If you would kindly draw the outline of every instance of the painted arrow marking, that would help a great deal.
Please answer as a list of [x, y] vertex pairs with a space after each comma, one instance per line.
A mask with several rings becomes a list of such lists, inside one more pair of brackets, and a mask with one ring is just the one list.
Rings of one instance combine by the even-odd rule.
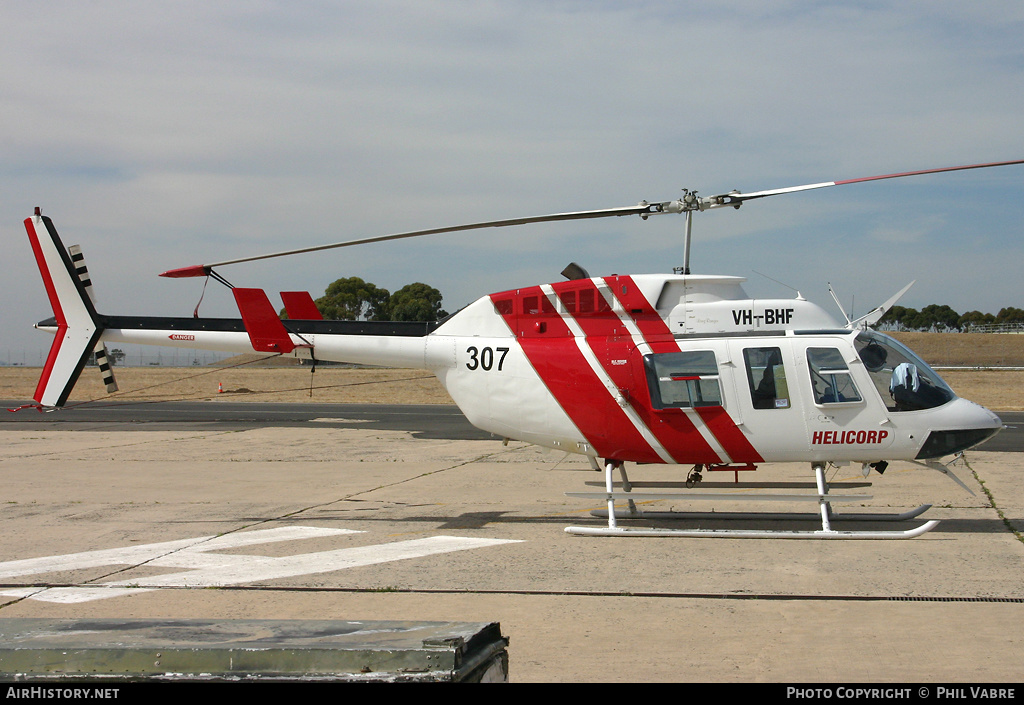
[[203, 537], [129, 547], [5, 562], [0, 563], [0, 580], [13, 577], [115, 565], [179, 568], [185, 570], [149, 577], [100, 583], [94, 586], [50, 588], [34, 587], [0, 590], [0, 595], [63, 603], [77, 603], [164, 588], [176, 587], [203, 588], [245, 584], [275, 579], [329, 572], [350, 568], [519, 542], [511, 540], [441, 536], [279, 557], [232, 553], [211, 553], [266, 543], [364, 533], [359, 531], [306, 527], [285, 527], [211, 537]]

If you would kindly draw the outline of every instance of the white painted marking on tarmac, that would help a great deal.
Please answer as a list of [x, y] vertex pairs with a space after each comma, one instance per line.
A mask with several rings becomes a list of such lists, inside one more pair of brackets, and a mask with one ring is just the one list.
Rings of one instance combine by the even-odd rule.
[[346, 424], [365, 423], [370, 423], [371, 419], [352, 419], [329, 417], [319, 417], [308, 420], [312, 423], [342, 423]]
[[51, 588], [30, 587], [0, 590], [0, 595], [61, 603], [77, 603], [120, 596], [164, 588], [203, 588], [255, 583], [269, 580], [336, 571], [350, 568], [519, 542], [512, 540], [439, 536], [388, 543], [277, 557], [232, 553], [210, 553], [265, 543], [363, 533], [344, 529], [325, 529], [310, 527], [286, 527], [225, 535], [220, 537], [204, 537], [115, 549], [102, 550], [0, 563], [0, 579], [20, 576], [114, 565], [136, 565], [144, 563], [147, 567], [180, 568], [185, 570], [154, 576], [101, 583], [94, 586]]
[[329, 529], [310, 527], [284, 527], [280, 528], [228, 534], [220, 537], [208, 536], [166, 542], [64, 555], [12, 561], [0, 563], [0, 579], [40, 573], [75, 570], [110, 565], [131, 565], [148, 562], [166, 554], [192, 549], [203, 552], [241, 547], [273, 542], [323, 537], [361, 532], [343, 529]]

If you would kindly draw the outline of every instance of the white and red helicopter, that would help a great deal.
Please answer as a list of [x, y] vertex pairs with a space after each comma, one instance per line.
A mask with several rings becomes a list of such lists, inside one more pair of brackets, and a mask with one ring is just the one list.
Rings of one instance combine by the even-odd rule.
[[[567, 281], [505, 291], [482, 297], [441, 322], [425, 324], [322, 320], [308, 292], [282, 293], [289, 320], [282, 321], [262, 289], [231, 287], [242, 319], [104, 315], [96, 311], [80, 247], [64, 248], [51, 220], [37, 211], [25, 224], [55, 316], [35, 326], [56, 334], [34, 396], [39, 407], [63, 407], [90, 354], [95, 352], [111, 392], [117, 388], [105, 359], [107, 343], [125, 343], [245, 353], [256, 351], [309, 359], [424, 369], [435, 374], [472, 425], [498, 436], [588, 456], [594, 469], [606, 472], [604, 492], [569, 494], [606, 500], [607, 527], [567, 527], [571, 534], [616, 535], [811, 538], [911, 538], [932, 529], [935, 520], [906, 531], [838, 531], [830, 525], [834, 519], [906, 520], [921, 515], [930, 505], [900, 514], [832, 514], [831, 503], [868, 497], [829, 495], [825, 467], [853, 463], [882, 472], [891, 461], [908, 461], [939, 469], [967, 489], [939, 459], [957, 455], [994, 435], [1003, 425], [995, 413], [957, 396], [927, 364], [899, 342], [871, 329], [906, 289], [863, 317], [842, 323], [799, 295], [794, 299], [752, 299], [743, 291], [744, 278], [689, 274], [691, 214], [781, 194], [882, 179], [1024, 163], [1020, 160], [892, 174], [747, 193], [733, 192], [704, 198], [687, 189], [680, 200], [478, 223], [388, 235], [166, 271], [164, 277], [212, 277], [230, 286], [214, 269], [247, 261], [441, 233], [555, 221], [634, 215], [683, 214], [686, 219], [684, 266], [674, 274], [591, 276], [574, 264], [562, 272]], [[674, 518], [693, 514], [640, 512], [636, 499], [737, 499], [736, 495], [633, 492], [623, 463], [691, 465], [681, 485], [693, 486], [705, 470], [751, 470], [765, 462], [809, 462], [816, 478], [816, 495], [743, 495], [743, 499], [817, 502], [818, 512], [798, 516], [821, 519], [821, 530], [799, 531], [620, 527], [617, 518]], [[621, 472], [621, 492], [615, 489], [614, 472]], [[615, 501], [628, 501], [628, 509], [615, 510]]]

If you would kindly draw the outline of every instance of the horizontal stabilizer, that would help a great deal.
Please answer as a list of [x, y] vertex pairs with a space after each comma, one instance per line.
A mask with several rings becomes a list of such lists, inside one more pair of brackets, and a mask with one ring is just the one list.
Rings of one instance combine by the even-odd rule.
[[258, 352], [285, 353], [291, 352], [295, 346], [263, 289], [243, 288], [235, 287], [232, 291], [241, 314], [245, 328], [254, 350]]
[[323, 318], [310, 294], [304, 291], [298, 292], [281, 292], [281, 297], [284, 304], [289, 319], [294, 320], [322, 320]]

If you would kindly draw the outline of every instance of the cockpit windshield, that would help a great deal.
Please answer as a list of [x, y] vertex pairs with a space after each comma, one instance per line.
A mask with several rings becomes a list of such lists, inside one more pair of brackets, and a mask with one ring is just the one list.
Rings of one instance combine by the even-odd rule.
[[894, 339], [873, 331], [864, 331], [857, 336], [855, 343], [859, 355], [870, 375], [876, 389], [890, 411], [910, 411], [937, 407], [950, 401], [956, 396], [942, 379], [922, 360], [910, 350]]

